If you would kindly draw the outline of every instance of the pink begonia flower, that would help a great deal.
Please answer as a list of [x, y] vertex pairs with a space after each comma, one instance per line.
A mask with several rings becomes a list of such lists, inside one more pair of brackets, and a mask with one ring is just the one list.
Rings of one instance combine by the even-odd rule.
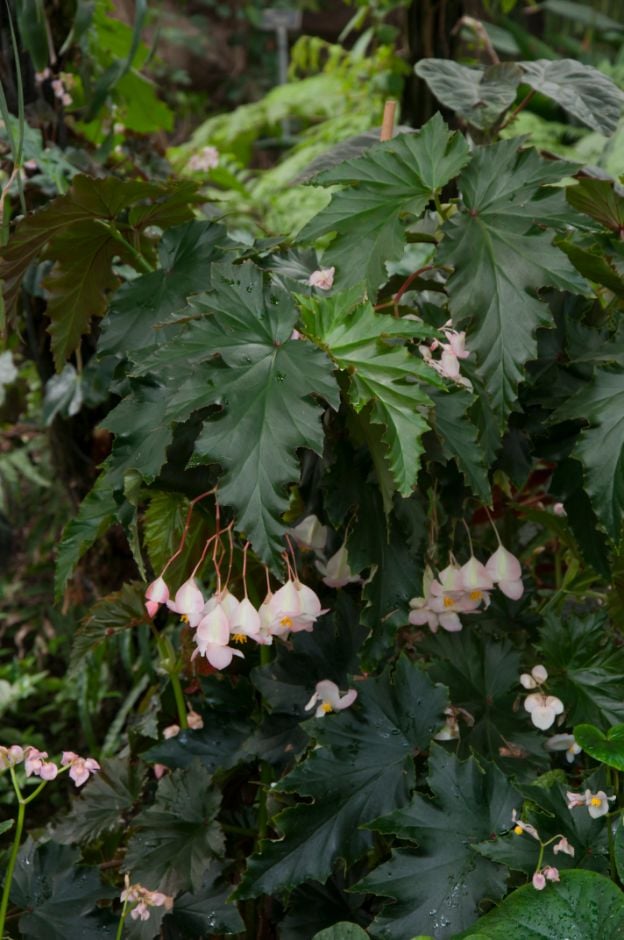
[[462, 624], [457, 614], [452, 608], [456, 606], [456, 602], [451, 597], [439, 598], [428, 596], [429, 597], [412, 598], [409, 603], [411, 609], [407, 619], [411, 625], [428, 625], [432, 633], [436, 633], [440, 626], [449, 632], [457, 632], [462, 630]]
[[171, 724], [173, 725], [166, 726], [163, 730], [163, 737], [167, 740], [177, 736], [180, 732], [180, 726], [177, 724]]
[[572, 810], [573, 809], [582, 806], [586, 805], [587, 798], [587, 794], [592, 792], [586, 789], [585, 794], [577, 794], [570, 791], [566, 791], [566, 797], [568, 801], [568, 809]]
[[563, 502], [556, 502], [553, 506], [553, 510], [554, 514], [560, 517], [566, 517], [567, 515]]
[[520, 682], [525, 689], [532, 690], [543, 684], [548, 679], [548, 675], [547, 671], [543, 665], [537, 665], [531, 669], [531, 674], [523, 673], [520, 677]]
[[518, 835], [526, 833], [538, 841], [541, 841], [538, 832], [534, 826], [528, 823], [526, 823], [520, 820], [515, 809], [512, 809], [512, 815], [513, 831]]
[[555, 720], [556, 716], [562, 714], [564, 710], [564, 706], [560, 699], [554, 696], [549, 696], [542, 693], [534, 693], [526, 697], [524, 704], [524, 708], [530, 714], [533, 725], [541, 730], [546, 730], [551, 727]]
[[302, 340], [303, 336], [302, 335], [297, 329], [293, 329], [290, 335], [289, 339], [292, 341], [297, 341]]
[[204, 726], [204, 721], [202, 716], [198, 713], [191, 709], [188, 713], [187, 718], [188, 727], [192, 730], [201, 730]]
[[460, 332], [450, 329], [442, 329], [447, 340], [451, 350], [455, 357], [459, 359], [467, 359], [470, 355], [470, 351], [466, 349], [465, 344], [466, 335], [464, 331]]
[[287, 530], [287, 534], [294, 540], [301, 550], [308, 551], [321, 552], [324, 550], [328, 534], [328, 527], [321, 524], [317, 516], [313, 514], [307, 516], [294, 527]]
[[52, 762], [43, 762], [38, 772], [35, 772], [42, 780], [51, 781], [57, 777], [58, 773], [58, 768], [56, 764]]
[[549, 865], [546, 865], [542, 870], [545, 876], [548, 881], [556, 882], [560, 882], [559, 872], [557, 868]]
[[461, 568], [455, 564], [450, 564], [440, 572], [437, 579], [431, 580], [429, 591], [434, 596], [441, 596], [448, 594], [458, 599], [466, 590], [463, 579]]
[[40, 751], [32, 746], [27, 746], [24, 751], [25, 772], [27, 777], [34, 775], [39, 776], [42, 768], [48, 756], [48, 753]]
[[256, 639], [261, 629], [261, 619], [258, 612], [248, 598], [244, 598], [239, 604], [236, 612], [230, 621], [230, 625], [231, 632], [235, 639], [241, 642], [248, 638]]
[[338, 686], [330, 680], [321, 680], [316, 684], [315, 691], [305, 707], [305, 710], [310, 710], [318, 704], [315, 714], [315, 718], [320, 718], [329, 713], [346, 709], [351, 706], [358, 696], [357, 690], [353, 689], [348, 690], [345, 695], [341, 696]]
[[550, 751], [566, 751], [566, 762], [573, 763], [577, 755], [582, 753], [582, 749], [577, 743], [572, 734], [557, 734], [546, 740], [545, 745], [546, 749]]
[[18, 745], [13, 745], [9, 747], [0, 746], [0, 771], [3, 771], [24, 761], [24, 749]]
[[230, 635], [230, 622], [221, 604], [217, 604], [208, 614], [204, 615], [198, 624], [194, 639], [197, 647], [192, 656], [203, 655], [214, 668], [220, 670], [229, 666], [234, 656], [244, 658], [243, 653], [228, 646]]
[[323, 575], [322, 580], [329, 588], [340, 588], [352, 583], [362, 583], [359, 574], [353, 574], [349, 565], [346, 543], [343, 543], [333, 556], [325, 563], [317, 561], [316, 566], [321, 574]]
[[62, 755], [61, 765], [66, 766], [70, 765], [69, 775], [77, 787], [82, 786], [88, 779], [91, 774], [94, 774], [101, 769], [98, 761], [92, 758], [83, 758], [73, 752], [64, 751]]
[[159, 577], [147, 587], [145, 594], [146, 601], [145, 606], [149, 616], [153, 618], [160, 606], [169, 600], [169, 589], [162, 577]]
[[533, 887], [537, 890], [541, 891], [545, 888], [546, 884], [546, 879], [544, 875], [541, 871], [537, 871], [533, 874], [532, 881]]
[[562, 836], [558, 842], [553, 846], [553, 850], [554, 854], [558, 854], [561, 852], [570, 856], [574, 857], [575, 853], [575, 849], [568, 841], [566, 837]]
[[524, 592], [524, 586], [522, 580], [522, 571], [520, 563], [516, 557], [500, 544], [498, 548], [488, 560], [485, 567], [492, 580], [496, 583], [504, 595], [514, 600], [518, 600]]
[[460, 569], [465, 590], [469, 592], [474, 591], [488, 591], [492, 589], [494, 584], [484, 565], [473, 556]]
[[192, 171], [202, 171], [206, 172], [219, 166], [219, 152], [215, 146], [206, 146], [198, 153], [193, 155], [189, 160], [187, 166]]
[[167, 600], [166, 604], [169, 609], [190, 621], [192, 616], [201, 612], [205, 603], [203, 595], [193, 578], [189, 578], [178, 590], [173, 601]]
[[576, 794], [568, 791], [566, 794], [568, 801], [568, 808], [571, 810], [580, 806], [586, 806], [591, 817], [595, 819], [607, 814], [609, 810], [609, 802], [615, 800], [615, 796], [607, 797], [606, 792], [601, 790], [594, 794], [590, 789], [586, 789], [584, 794]]
[[122, 903], [133, 903], [137, 905], [130, 912], [131, 919], [145, 921], [150, 918], [150, 907], [163, 907], [167, 910], [171, 910], [173, 906], [173, 898], [157, 891], [151, 891], [140, 884], [130, 884], [129, 875], [127, 873], [124, 877], [125, 886], [120, 895], [120, 899]]
[[160, 780], [169, 770], [167, 766], [159, 763], [153, 764], [153, 772], [156, 780]]
[[308, 285], [321, 290], [330, 290], [333, 286], [335, 271], [335, 267], [323, 268], [315, 270], [308, 278]]

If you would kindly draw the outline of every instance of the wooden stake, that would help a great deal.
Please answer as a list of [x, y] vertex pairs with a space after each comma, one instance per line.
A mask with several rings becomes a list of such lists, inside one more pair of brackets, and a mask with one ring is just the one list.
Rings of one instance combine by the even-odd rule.
[[380, 139], [381, 142], [387, 141], [391, 139], [393, 135], [396, 109], [397, 105], [397, 101], [393, 99], [389, 99], [385, 102]]

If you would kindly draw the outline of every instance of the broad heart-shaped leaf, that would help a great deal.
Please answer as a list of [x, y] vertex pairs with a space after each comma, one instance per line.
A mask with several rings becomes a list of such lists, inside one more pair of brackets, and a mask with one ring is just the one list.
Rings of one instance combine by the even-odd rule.
[[564, 620], [554, 615], [548, 615], [540, 632], [541, 661], [545, 663], [550, 674], [549, 687], [566, 704], [566, 721], [571, 724], [590, 722], [605, 730], [612, 724], [624, 722], [624, 703], [622, 699], [622, 685], [624, 681], [624, 652], [614, 642], [613, 634], [604, 612], [599, 611], [581, 616], [570, 616]]
[[609, 729], [605, 736], [601, 730], [590, 724], [581, 724], [574, 727], [574, 736], [576, 741], [587, 754], [604, 764], [617, 770], [624, 770], [624, 724], [618, 724]]
[[132, 811], [141, 795], [146, 776], [145, 765], [133, 764], [128, 759], [112, 758], [102, 762], [102, 770], [89, 780], [73, 803], [70, 811], [54, 830], [54, 839], [63, 844], [89, 842], [99, 837], [102, 833], [122, 827], [125, 822], [125, 815]]
[[383, 427], [382, 440], [386, 448], [387, 460], [397, 490], [404, 496], [408, 496], [416, 484], [423, 449], [421, 438], [429, 426], [422, 412], [433, 404], [418, 380], [434, 385], [442, 385], [435, 372], [418, 357], [411, 355], [400, 340], [423, 338], [433, 331], [419, 322], [376, 313], [371, 304], [360, 300], [359, 291], [353, 289], [322, 299], [300, 297], [302, 325], [305, 331], [349, 377], [348, 398], [357, 413], [370, 406], [365, 419]]
[[547, 890], [538, 893], [530, 884], [517, 889], [494, 910], [482, 917], [473, 928], [455, 936], [455, 940], [516, 940], [576, 940], [589, 940], [595, 938], [624, 939], [624, 893], [608, 878], [594, 872], [575, 870], [562, 872], [559, 883], [549, 884]]
[[484, 503], [490, 503], [491, 493], [484, 449], [479, 441], [477, 428], [471, 419], [469, 411], [475, 400], [465, 389], [456, 388], [444, 393], [435, 392], [430, 393], [435, 405], [432, 420], [433, 427], [441, 442], [444, 455], [448, 458], [454, 458], [467, 484]]
[[136, 817], [134, 824], [137, 830], [130, 839], [123, 867], [132, 874], [132, 880], [172, 895], [181, 890], [199, 891], [202, 886], [203, 874], [211, 860], [223, 854], [223, 836], [214, 818], [220, 806], [220, 793], [212, 787], [209, 773], [197, 762], [183, 770], [176, 770], [159, 781], [154, 804]]
[[358, 700], [350, 709], [317, 720], [308, 727], [318, 746], [279, 784], [279, 789], [312, 798], [314, 802], [291, 807], [276, 817], [275, 824], [284, 835], [279, 841], [263, 841], [260, 853], [250, 859], [247, 872], [236, 892], [236, 897], [245, 898], [288, 890], [306, 880], [326, 880], [336, 858], [343, 858], [349, 864], [361, 857], [372, 844], [372, 835], [360, 828], [373, 819], [405, 804], [414, 780], [413, 752], [425, 748], [438, 724], [446, 701], [445, 689], [435, 687], [418, 667], [401, 657], [393, 674], [389, 668], [381, 677], [357, 683]]
[[621, 192], [621, 186], [616, 189], [616, 185], [613, 180], [591, 179], [582, 179], [575, 185], [566, 188], [566, 197], [571, 206], [581, 212], [595, 219], [605, 227], [619, 234], [624, 232], [624, 197]]
[[437, 259], [455, 268], [448, 282], [451, 312], [456, 326], [468, 326], [468, 347], [476, 355], [492, 406], [501, 427], [516, 401], [518, 383], [524, 378], [524, 364], [537, 356], [536, 327], [554, 325], [548, 307], [536, 298], [535, 293], [546, 286], [578, 292], [584, 292], [585, 283], [574, 269], [565, 254], [552, 245], [552, 234], [542, 230], [552, 224], [551, 216], [561, 215], [564, 205], [563, 194], [553, 190], [549, 193], [543, 187], [560, 179], [568, 169], [567, 164], [543, 161], [535, 151], [519, 151], [517, 140], [508, 140], [476, 151], [471, 163], [460, 177], [462, 209], [445, 227], [445, 235]]
[[100, 356], [114, 353], [136, 359], [144, 355], [144, 351], [170, 339], [172, 326], [158, 331], [155, 327], [172, 319], [171, 315], [184, 308], [189, 295], [210, 287], [210, 263], [220, 257], [228, 240], [225, 229], [216, 223], [195, 220], [165, 231], [159, 247], [160, 268], [152, 273], [144, 274], [122, 286], [115, 294], [108, 313], [102, 323], [102, 329], [98, 344], [98, 352]]
[[81, 867], [78, 850], [52, 842], [36, 844], [29, 839], [20, 850], [10, 894], [12, 904], [25, 911], [19, 919], [20, 935], [30, 940], [83, 940], [93, 937], [113, 940], [116, 932], [117, 920], [96, 909], [96, 902], [117, 896], [118, 890], [102, 884], [98, 868]]
[[200, 938], [216, 935], [242, 934], [246, 929], [235, 904], [226, 900], [231, 892], [231, 886], [222, 881], [218, 864], [211, 863], [204, 873], [202, 887], [194, 893], [185, 893], [176, 898], [172, 912], [165, 919], [165, 937], [170, 936], [166, 928], [173, 927], [175, 938]]
[[478, 903], [483, 898], [495, 899], [504, 895], [506, 874], [504, 869], [481, 857], [473, 848], [473, 844], [509, 827], [513, 808], [520, 804], [520, 796], [496, 766], [488, 764], [483, 771], [473, 758], [462, 763], [438, 746], [433, 746], [430, 755], [428, 781], [436, 803], [416, 794], [407, 806], [374, 823], [373, 829], [418, 842], [419, 850], [401, 849], [393, 851], [392, 858], [358, 883], [355, 888], [395, 899], [395, 903], [386, 905], [369, 930], [373, 936], [385, 940], [410, 940], [417, 933], [431, 935], [438, 940], [455, 936], [478, 916]]
[[324, 257], [324, 262], [336, 266], [339, 286], [351, 286], [365, 279], [372, 298], [378, 287], [387, 279], [385, 263], [401, 257], [405, 242], [402, 216], [420, 216], [436, 192], [458, 173], [469, 159], [467, 144], [462, 136], [450, 132], [438, 113], [415, 134], [404, 134], [371, 148], [365, 155], [342, 164], [320, 175], [315, 182], [325, 185], [341, 184], [347, 188], [333, 194], [331, 203], [309, 222], [300, 233], [301, 240], [311, 240], [329, 232], [337, 232], [336, 237]]
[[539, 60], [518, 63], [523, 74], [522, 81], [538, 92], [551, 98], [572, 116], [595, 131], [608, 136], [616, 131], [624, 103], [624, 93], [604, 73], [593, 67], [571, 59]]
[[453, 61], [444, 59], [422, 59], [415, 66], [415, 73], [425, 81], [440, 103], [449, 108], [473, 126], [482, 130], [493, 126], [506, 109], [515, 101], [517, 88], [523, 74], [515, 63], [506, 63], [488, 66], [485, 70], [470, 68]]
[[617, 542], [621, 536], [624, 507], [624, 368], [597, 368], [590, 384], [583, 387], [555, 412], [553, 421], [576, 419], [588, 422], [589, 427], [582, 431], [572, 454], [584, 466], [585, 488], [598, 518], [612, 539]]

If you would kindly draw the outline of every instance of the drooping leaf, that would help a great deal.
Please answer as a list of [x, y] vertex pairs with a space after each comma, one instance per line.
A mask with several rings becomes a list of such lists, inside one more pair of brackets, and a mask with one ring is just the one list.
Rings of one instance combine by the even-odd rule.
[[325, 185], [342, 184], [345, 188], [332, 196], [331, 203], [307, 224], [299, 235], [304, 240], [311, 240], [329, 232], [337, 233], [323, 261], [335, 266], [341, 288], [366, 281], [371, 297], [387, 278], [385, 263], [400, 258], [405, 242], [402, 218], [420, 216], [435, 193], [459, 172], [468, 160], [468, 149], [464, 137], [450, 132], [439, 115], [435, 115], [417, 134], [404, 134], [371, 148], [366, 154], [323, 173], [315, 182]]
[[201, 891], [204, 873], [210, 862], [223, 854], [223, 835], [214, 819], [220, 804], [220, 793], [212, 786], [210, 774], [197, 762], [183, 770], [176, 770], [159, 781], [154, 803], [133, 820], [136, 830], [129, 842], [123, 868], [131, 872], [133, 880], [172, 895], [179, 891]]
[[585, 478], [585, 488], [598, 518], [611, 538], [616, 541], [620, 538], [624, 516], [624, 424], [622, 417], [624, 410], [624, 368], [597, 368], [591, 382], [583, 387], [555, 412], [554, 421], [576, 419], [588, 422], [589, 426], [583, 430], [572, 453], [583, 465]]
[[363, 879], [356, 888], [394, 899], [371, 924], [370, 933], [381, 940], [410, 940], [417, 933], [431, 934], [438, 940], [455, 936], [478, 916], [478, 905], [482, 898], [496, 899], [505, 893], [505, 870], [482, 857], [473, 849], [473, 844], [509, 828], [513, 808], [520, 804], [520, 796], [496, 766], [488, 764], [484, 771], [473, 758], [463, 763], [437, 746], [431, 748], [428, 781], [436, 803], [417, 794], [408, 805], [374, 823], [374, 828], [383, 833], [391, 833], [418, 843], [419, 850], [400, 849], [393, 851], [392, 858]]
[[417, 666], [402, 657], [393, 673], [388, 669], [381, 677], [358, 683], [358, 702], [346, 711], [317, 720], [310, 730], [318, 745], [279, 785], [280, 790], [297, 793], [315, 800], [288, 809], [275, 818], [275, 824], [283, 834], [280, 840], [263, 842], [259, 853], [250, 859], [247, 872], [235, 895], [241, 898], [287, 890], [309, 879], [325, 881], [336, 858], [344, 858], [348, 864], [359, 858], [371, 846], [371, 835], [360, 828], [368, 821], [405, 804], [414, 775], [412, 756], [414, 748], [425, 748], [438, 723], [446, 700], [444, 689], [433, 686]]
[[126, 816], [134, 810], [141, 795], [146, 777], [146, 769], [144, 765], [133, 763], [129, 759], [111, 758], [102, 762], [102, 769], [84, 785], [68, 813], [54, 830], [54, 838], [62, 844], [80, 843], [92, 841], [100, 837], [104, 833], [125, 826]]
[[490, 502], [491, 494], [484, 451], [479, 441], [477, 428], [471, 419], [469, 412], [474, 400], [466, 390], [457, 388], [450, 390], [445, 394], [434, 392], [430, 393], [435, 405], [432, 420], [433, 426], [441, 442], [444, 455], [448, 458], [454, 458], [467, 483], [475, 494], [486, 504]]
[[613, 134], [617, 128], [624, 103], [624, 94], [612, 80], [596, 68], [576, 60], [563, 58], [555, 60], [543, 59], [518, 63], [522, 71], [522, 82], [528, 85], [536, 91], [551, 98], [573, 117], [593, 130], [605, 135]]
[[36, 844], [29, 839], [20, 850], [11, 889], [11, 903], [24, 911], [19, 920], [20, 934], [30, 940], [85, 940], [88, 936], [111, 940], [115, 935], [118, 920], [96, 910], [96, 902], [118, 895], [117, 889], [102, 884], [98, 868], [88, 868], [80, 865], [78, 850], [52, 842]]
[[456, 940], [505, 940], [517, 936], [527, 940], [585, 940], [590, 937], [608, 937], [619, 940], [624, 936], [624, 894], [610, 879], [593, 872], [576, 870], [561, 873], [560, 882], [549, 885], [547, 891], [538, 892], [530, 885], [517, 889], [494, 910], [482, 917], [474, 927], [456, 936]]
[[445, 225], [445, 236], [438, 255], [439, 260], [455, 267], [448, 283], [451, 312], [456, 325], [468, 327], [468, 349], [475, 352], [490, 400], [501, 427], [516, 400], [518, 383], [524, 378], [523, 365], [538, 354], [535, 333], [537, 327], [553, 325], [549, 309], [534, 294], [547, 286], [583, 293], [585, 284], [562, 252], [552, 244], [552, 235], [545, 230], [563, 210], [563, 195], [543, 187], [560, 179], [568, 167], [556, 162], [546, 163], [533, 151], [519, 151], [517, 141], [509, 140], [476, 151], [471, 163], [461, 176], [462, 210]]
[[448, 59], [421, 59], [415, 66], [415, 73], [425, 81], [440, 103], [449, 108], [473, 126], [482, 130], [493, 126], [515, 100], [518, 85], [522, 78], [522, 73], [517, 64], [511, 62], [488, 66], [486, 69], [474, 69]]
[[441, 385], [439, 378], [420, 358], [410, 354], [401, 341], [428, 336], [432, 333], [423, 323], [376, 313], [369, 301], [361, 302], [358, 290], [350, 290], [325, 299], [300, 298], [303, 325], [306, 332], [349, 377], [348, 394], [350, 403], [358, 414], [367, 408], [365, 419], [381, 426], [388, 464], [397, 489], [403, 496], [409, 496], [417, 480], [423, 448], [421, 438], [429, 426], [422, 412], [433, 404], [421, 384]]
[[624, 196], [619, 188], [610, 180], [584, 178], [566, 189], [566, 198], [572, 207], [598, 221], [605, 227], [619, 234], [624, 230]]

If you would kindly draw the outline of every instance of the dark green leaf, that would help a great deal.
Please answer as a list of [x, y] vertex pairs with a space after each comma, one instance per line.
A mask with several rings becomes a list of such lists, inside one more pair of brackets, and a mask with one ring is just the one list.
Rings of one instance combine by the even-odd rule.
[[173, 438], [172, 422], [168, 420], [167, 411], [169, 396], [168, 389], [161, 385], [136, 382], [133, 387], [131, 394], [119, 403], [106, 417], [101, 425], [116, 435], [111, 454], [105, 465], [105, 475], [108, 485], [118, 490], [124, 488], [124, 476], [129, 471], [137, 471], [146, 482], [153, 482], [165, 461], [167, 450]]
[[299, 887], [290, 895], [287, 916], [279, 923], [279, 932], [280, 940], [311, 940], [318, 931], [339, 922], [357, 919], [357, 910], [362, 904], [365, 897], [343, 889], [344, 877], [338, 872], [323, 885], [317, 882], [309, 882]]
[[106, 483], [105, 476], [101, 475], [93, 488], [81, 503], [77, 516], [68, 523], [63, 532], [57, 557], [55, 577], [55, 596], [60, 596], [74, 568], [84, 553], [93, 543], [114, 521], [117, 507], [112, 490]]
[[562, 871], [560, 883], [549, 884], [547, 890], [538, 893], [530, 884], [515, 891], [493, 911], [481, 918], [473, 928], [456, 936], [455, 940], [509, 940], [516, 937], [526, 940], [586, 940], [607, 936], [611, 940], [620, 940], [624, 935], [624, 894], [610, 879], [593, 872], [583, 871]]
[[554, 60], [543, 59], [518, 63], [523, 73], [522, 82], [528, 85], [536, 91], [552, 99], [573, 117], [593, 130], [606, 135], [615, 133], [624, 103], [624, 93], [604, 73], [593, 67], [578, 61], [566, 58]]
[[566, 188], [566, 197], [571, 206], [581, 212], [594, 218], [605, 227], [617, 233], [624, 231], [624, 198], [619, 187], [611, 180], [593, 179], [582, 179], [575, 185]]
[[211, 860], [223, 854], [223, 836], [214, 818], [219, 809], [220, 793], [212, 787], [209, 773], [197, 762], [183, 770], [175, 770], [159, 782], [154, 804], [139, 815], [134, 822], [136, 830], [129, 842], [123, 866], [131, 873], [132, 881], [149, 885], [151, 890], [160, 890], [170, 895], [184, 890], [201, 891], [203, 875]]
[[418, 933], [432, 934], [439, 940], [454, 936], [478, 917], [478, 905], [482, 898], [496, 899], [505, 893], [505, 870], [481, 857], [472, 845], [510, 827], [512, 808], [519, 806], [520, 796], [496, 766], [488, 764], [484, 771], [472, 757], [463, 764], [438, 746], [431, 748], [428, 782], [436, 803], [416, 795], [407, 806], [374, 823], [375, 830], [418, 842], [419, 850], [401, 849], [393, 851], [392, 858], [358, 883], [357, 888], [395, 899], [395, 903], [386, 905], [371, 927], [372, 935], [383, 940], [408, 940]]
[[355, 924], [347, 922], [341, 922], [325, 929], [315, 934], [313, 940], [365, 940], [369, 936], [365, 930]]
[[108, 638], [147, 622], [144, 600], [145, 585], [138, 582], [126, 582], [120, 590], [102, 598], [94, 605], [78, 627], [73, 642], [70, 669], [80, 667], [86, 654]]
[[484, 452], [478, 438], [478, 431], [470, 416], [469, 411], [474, 402], [472, 396], [465, 390], [457, 388], [449, 391], [445, 394], [434, 392], [430, 393], [435, 405], [433, 417], [433, 426], [440, 439], [445, 457], [449, 459], [454, 458], [467, 484], [478, 497], [486, 504], [490, 504], [491, 494]]
[[485, 70], [470, 68], [448, 59], [421, 59], [415, 66], [415, 73], [425, 81], [440, 103], [449, 108], [469, 123], [480, 129], [486, 129], [494, 125], [506, 109], [515, 101], [518, 83], [522, 80], [522, 73], [516, 64], [511, 62], [488, 66]]
[[379, 678], [358, 683], [358, 702], [346, 711], [317, 720], [309, 729], [319, 745], [279, 785], [279, 789], [313, 798], [315, 802], [301, 804], [286, 810], [275, 819], [275, 824], [284, 835], [279, 841], [264, 841], [260, 853], [251, 858], [247, 872], [237, 891], [237, 896], [242, 898], [289, 889], [307, 879], [326, 880], [337, 857], [352, 863], [370, 847], [372, 836], [360, 828], [367, 822], [404, 804], [414, 779], [413, 749], [426, 747], [433, 731], [439, 724], [446, 697], [443, 689], [434, 687], [417, 666], [402, 657], [393, 675], [389, 669]]
[[235, 903], [226, 901], [231, 891], [231, 886], [221, 880], [219, 868], [212, 862], [204, 874], [202, 887], [194, 893], [184, 893], [176, 899], [172, 912], [167, 916], [165, 926], [171, 924], [185, 936], [202, 937], [225, 934], [236, 934], [244, 932], [245, 926], [239, 914]]
[[324, 258], [324, 263], [336, 265], [339, 286], [350, 286], [366, 280], [371, 297], [387, 278], [385, 263], [401, 257], [405, 242], [402, 216], [420, 216], [435, 193], [459, 172], [468, 160], [468, 147], [463, 137], [450, 132], [439, 115], [435, 116], [416, 134], [405, 134], [371, 148], [365, 155], [340, 165], [322, 174], [316, 181], [326, 185], [341, 184], [347, 187], [332, 196], [331, 203], [306, 225], [300, 234], [303, 240], [315, 239], [328, 232], [337, 232], [336, 237]]
[[123, 827], [127, 816], [133, 811], [141, 795], [146, 777], [145, 765], [132, 764], [128, 759], [112, 758], [104, 761], [101, 770], [82, 789], [79, 796], [73, 803], [71, 810], [54, 831], [54, 838], [62, 844], [89, 842], [99, 838], [103, 833]]
[[195, 731], [188, 729], [182, 731], [176, 736], [153, 746], [141, 756], [149, 762], [157, 762], [173, 768], [185, 768], [198, 761], [211, 775], [221, 769], [228, 769], [246, 760], [241, 748], [251, 729], [250, 723], [246, 719], [229, 714], [216, 711], [204, 714], [204, 728]]

